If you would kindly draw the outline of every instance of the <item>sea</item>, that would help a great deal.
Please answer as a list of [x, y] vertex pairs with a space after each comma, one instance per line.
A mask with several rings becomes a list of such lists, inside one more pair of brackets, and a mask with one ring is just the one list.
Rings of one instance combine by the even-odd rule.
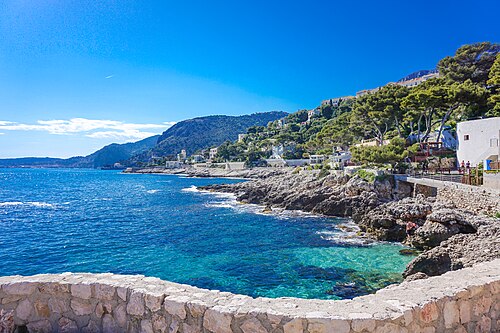
[[261, 206], [238, 203], [233, 195], [197, 191], [197, 187], [212, 184], [241, 182], [245, 180], [212, 178], [189, 178], [181, 175], [125, 174], [115, 171], [72, 169], [0, 169], [0, 275], [30, 275], [44, 273], [81, 272], [129, 274], [140, 274], [200, 287], [259, 297], [290, 297], [328, 299], [346, 299], [370, 293], [402, 280], [401, 273], [412, 257], [400, 254], [401, 244], [370, 241], [357, 235], [358, 228], [348, 219], [318, 216], [300, 212], [278, 210], [264, 214]]

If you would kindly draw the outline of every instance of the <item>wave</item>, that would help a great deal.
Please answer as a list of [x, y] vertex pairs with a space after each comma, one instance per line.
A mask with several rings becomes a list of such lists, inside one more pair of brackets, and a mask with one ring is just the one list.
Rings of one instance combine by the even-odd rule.
[[152, 194], [159, 192], [161, 190], [153, 189], [155, 190], [150, 190], [146, 191], [147, 193]]
[[[287, 210], [283, 208], [274, 207], [269, 212], [264, 205], [250, 204], [241, 203], [236, 200], [236, 195], [232, 193], [213, 192], [204, 190], [200, 190], [195, 186], [182, 189], [182, 191], [196, 193], [206, 195], [210, 195], [215, 199], [204, 204], [206, 208], [222, 208], [231, 209], [237, 213], [249, 213], [261, 215], [268, 215], [285, 220], [296, 218], [328, 218], [325, 216], [297, 210]], [[341, 245], [347, 245], [366, 246], [375, 244], [379, 242], [359, 236], [360, 228], [353, 222], [348, 220], [343, 223], [335, 225], [333, 230], [324, 230], [315, 232], [324, 240]]]
[[351, 222], [342, 223], [335, 226], [334, 230], [324, 230], [316, 232], [322, 239], [333, 242], [333, 243], [343, 245], [356, 245], [360, 246], [373, 245], [380, 242], [367, 238], [359, 236], [360, 228], [354, 222], [350, 221]]
[[184, 188], [180, 191], [187, 192], [202, 192], [195, 186], [193, 185], [188, 188]]
[[25, 203], [21, 202], [0, 202], [0, 206], [15, 206], [22, 205]]
[[12, 202], [0, 202], [0, 207], [5, 206], [30, 206], [40, 208], [55, 208], [55, 205], [49, 203], [43, 202], [39, 202], [35, 201], [31, 202], [25, 202], [16, 201]]

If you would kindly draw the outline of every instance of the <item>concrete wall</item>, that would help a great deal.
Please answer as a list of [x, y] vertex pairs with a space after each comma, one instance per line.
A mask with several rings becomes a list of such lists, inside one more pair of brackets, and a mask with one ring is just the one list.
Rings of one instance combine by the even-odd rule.
[[185, 285], [176, 284], [149, 277], [106, 274], [82, 274], [38, 275], [30, 277], [13, 276], [0, 278], [0, 308], [5, 311], [0, 321], [5, 323], [11, 313], [19, 331], [42, 332], [154, 332], [187, 333], [195, 332], [240, 333], [301, 333], [398, 332], [402, 333], [417, 332], [433, 333], [440, 332], [497, 332], [500, 328], [500, 259], [428, 279], [402, 283], [380, 290], [375, 294], [356, 298], [352, 300], [330, 301], [289, 298], [254, 298], [224, 292], [204, 290]]
[[[500, 117], [494, 117], [496, 118], [491, 118], [475, 120], [458, 123], [457, 128], [458, 145], [457, 156], [459, 163], [462, 161], [470, 161], [472, 166], [476, 166], [491, 155], [499, 155], [500, 145], [499, 147], [500, 124]], [[469, 140], [464, 140], [465, 135], [469, 135]]]

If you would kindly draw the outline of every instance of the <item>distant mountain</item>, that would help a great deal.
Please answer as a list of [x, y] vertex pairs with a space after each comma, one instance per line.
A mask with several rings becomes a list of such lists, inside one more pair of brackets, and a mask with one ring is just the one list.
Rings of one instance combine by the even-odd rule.
[[147, 152], [135, 156], [130, 160], [131, 164], [140, 161], [146, 161], [153, 156], [163, 156], [174, 155], [185, 149], [188, 154], [192, 154], [198, 150], [220, 145], [227, 140], [235, 141], [240, 133], [246, 133], [248, 128], [254, 126], [266, 126], [269, 122], [286, 117], [288, 113], [280, 111], [270, 111], [272, 112], [255, 113], [250, 115], [236, 116], [232, 116], [218, 115], [195, 118], [179, 122], [162, 133], [156, 146]]
[[8, 159], [0, 159], [0, 167], [27, 167], [78, 168], [98, 168], [106, 166], [111, 166], [116, 163], [127, 160], [132, 156], [138, 154], [155, 146], [160, 135], [156, 135], [133, 143], [118, 144], [114, 143], [106, 146], [95, 152], [87, 156], [78, 156], [65, 159], [47, 157], [43, 158], [32, 157]]
[[439, 71], [436, 69], [432, 69], [434, 70], [420, 70], [412, 73], [404, 77], [397, 81], [397, 82], [401, 82], [410, 80], [424, 76], [430, 74], [436, 73]]

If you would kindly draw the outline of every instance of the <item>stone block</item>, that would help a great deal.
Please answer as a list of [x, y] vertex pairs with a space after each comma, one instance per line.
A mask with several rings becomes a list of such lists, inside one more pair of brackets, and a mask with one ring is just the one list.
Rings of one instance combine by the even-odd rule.
[[26, 325], [29, 332], [32, 333], [49, 333], [53, 332], [52, 326], [49, 320], [45, 319], [46, 320], [42, 320], [31, 322]]
[[491, 330], [492, 324], [491, 319], [485, 316], [482, 316], [480, 320], [477, 323], [475, 329], [475, 333], [488, 333], [492, 332]]
[[153, 313], [160, 310], [163, 303], [163, 301], [165, 297], [163, 294], [146, 294], [145, 297], [145, 301], [146, 307], [150, 309]]
[[420, 320], [425, 323], [429, 323], [438, 319], [439, 315], [439, 309], [436, 303], [435, 302], [431, 302], [424, 305], [422, 309], [420, 311]]
[[109, 314], [105, 314], [103, 317], [102, 322], [102, 332], [105, 333], [114, 333], [119, 331], [120, 330], [115, 321], [113, 317]]
[[128, 300], [127, 299], [127, 288], [121, 287], [119, 287], [115, 290], [117, 290], [117, 294], [120, 299], [124, 301]]
[[37, 287], [37, 283], [29, 282], [17, 282], [19, 283], [15, 283], [7, 284], [2, 286], [2, 289], [6, 294], [11, 295], [29, 295], [33, 294]]
[[189, 297], [185, 296], [169, 296], [164, 299], [164, 308], [166, 312], [172, 315], [178, 316], [181, 320], [186, 318], [186, 314], [185, 303], [189, 301], [190, 299]]
[[492, 303], [492, 298], [490, 297], [481, 297], [475, 302], [474, 303], [473, 309], [474, 315], [479, 316], [488, 313]]
[[363, 332], [363, 330], [370, 332], [371, 332], [375, 329], [376, 325], [376, 321], [372, 319], [353, 319], [351, 323], [352, 329], [356, 332]]
[[153, 330], [152, 324], [150, 320], [142, 320], [141, 322], [141, 326], [140, 333], [154, 333]]
[[68, 300], [52, 297], [54, 298], [50, 298], [48, 304], [51, 311], [52, 312], [61, 314], [69, 310], [69, 302]]
[[39, 317], [47, 318], [50, 317], [50, 309], [47, 303], [45, 302], [40, 300], [36, 300], [34, 303], [34, 307], [36, 316]]
[[202, 317], [207, 308], [207, 305], [201, 301], [195, 300], [188, 303], [187, 302], [187, 307], [190, 313], [193, 317]]
[[381, 323], [380, 326], [376, 327], [375, 331], [373, 332], [378, 333], [408, 333], [408, 330], [405, 328], [401, 327], [398, 325], [391, 323]]
[[88, 323], [89, 324], [82, 329], [82, 333], [99, 333], [101, 332], [100, 328], [97, 323], [92, 320]]
[[152, 323], [154, 332], [157, 333], [162, 333], [166, 332], [168, 325], [166, 318], [162, 315], [154, 314], [152, 318]]
[[80, 284], [75, 284], [71, 286], [71, 294], [72, 296], [87, 300], [91, 298], [92, 294], [91, 291], [91, 287], [90, 285]]
[[471, 321], [471, 303], [468, 301], [461, 301], [459, 304], [459, 309], [460, 323], [465, 324]]
[[32, 305], [28, 299], [25, 299], [20, 302], [19, 303], [16, 308], [16, 312], [15, 312], [17, 317], [22, 320], [25, 321], [29, 318], [33, 310], [33, 306]]
[[459, 323], [460, 318], [459, 314], [459, 310], [456, 302], [454, 301], [449, 301], [444, 304], [443, 313], [443, 315], [445, 323], [445, 327], [448, 328], [452, 328], [457, 324]]
[[295, 318], [283, 325], [283, 329], [284, 333], [302, 333], [304, 332], [303, 325], [303, 320], [300, 318]]
[[127, 319], [126, 306], [125, 304], [121, 304], [115, 308], [113, 312], [114, 318], [117, 324], [122, 328], [126, 328], [127, 324]]
[[242, 325], [240, 327], [243, 332], [244, 333], [267, 333], [267, 331], [260, 321], [256, 318], [254, 317], [244, 321]]
[[94, 311], [94, 308], [92, 304], [88, 301], [77, 298], [75, 298], [71, 300], [71, 309], [72, 307], [74, 313], [78, 316], [89, 315]]
[[103, 284], [96, 284], [95, 286], [95, 290], [96, 298], [100, 300], [112, 300], [114, 299], [115, 291], [115, 287], [109, 285]]
[[129, 301], [127, 305], [127, 313], [131, 315], [140, 316], [144, 314], [145, 310], [144, 303], [143, 294], [138, 292], [131, 292]]
[[62, 333], [78, 333], [79, 331], [78, 327], [75, 321], [65, 317], [61, 317], [58, 322], [59, 328], [59, 332]]
[[232, 333], [231, 325], [232, 317], [230, 313], [222, 311], [220, 307], [216, 306], [216, 307], [206, 310], [204, 317], [203, 323], [203, 327], [213, 332], [222, 333]]

